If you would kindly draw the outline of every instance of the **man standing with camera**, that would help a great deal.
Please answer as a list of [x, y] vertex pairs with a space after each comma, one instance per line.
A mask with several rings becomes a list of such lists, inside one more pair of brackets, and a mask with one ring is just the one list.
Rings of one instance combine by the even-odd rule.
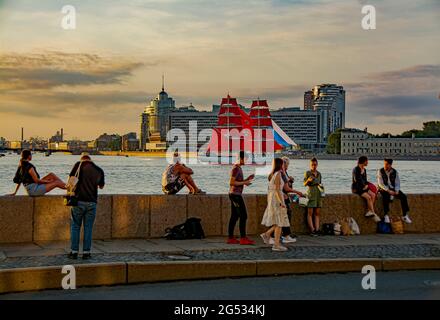
[[67, 256], [71, 259], [77, 259], [78, 257], [81, 227], [84, 223], [84, 229], [83, 252], [82, 258], [86, 260], [91, 258], [92, 232], [96, 214], [98, 195], [98, 188], [103, 189], [105, 184], [104, 171], [99, 167], [93, 163], [88, 153], [83, 153], [80, 161], [76, 163], [71, 172], [69, 177], [77, 177], [78, 180], [74, 192], [74, 202], [71, 209], [71, 253]]

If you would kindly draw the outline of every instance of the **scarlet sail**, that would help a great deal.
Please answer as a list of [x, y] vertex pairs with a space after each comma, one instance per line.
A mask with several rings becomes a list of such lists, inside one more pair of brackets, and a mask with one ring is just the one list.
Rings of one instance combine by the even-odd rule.
[[217, 126], [212, 130], [212, 134], [207, 153], [211, 155], [227, 156], [242, 150], [254, 154], [261, 154], [272, 153], [290, 146], [296, 145], [276, 124], [271, 118], [268, 104], [266, 100], [257, 100], [253, 101], [249, 115], [239, 106], [236, 99], [229, 96], [223, 98], [218, 115], [218, 119]]

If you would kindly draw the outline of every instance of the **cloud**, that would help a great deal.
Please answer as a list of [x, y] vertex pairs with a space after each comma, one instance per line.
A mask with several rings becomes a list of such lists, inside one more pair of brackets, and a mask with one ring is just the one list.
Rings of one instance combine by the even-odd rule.
[[393, 71], [381, 72], [372, 75], [368, 77], [373, 80], [384, 81], [398, 81], [403, 79], [412, 78], [440, 78], [440, 65], [418, 65], [407, 68], [399, 70]]
[[144, 66], [152, 66], [157, 64], [157, 62], [153, 62], [149, 64], [117, 58], [108, 58], [93, 54], [52, 52], [47, 52], [43, 53], [19, 54], [6, 53], [8, 54], [0, 54], [0, 91], [20, 90], [50, 89], [62, 86], [86, 86], [95, 85], [118, 84], [123, 83], [125, 79], [132, 75], [134, 70]]

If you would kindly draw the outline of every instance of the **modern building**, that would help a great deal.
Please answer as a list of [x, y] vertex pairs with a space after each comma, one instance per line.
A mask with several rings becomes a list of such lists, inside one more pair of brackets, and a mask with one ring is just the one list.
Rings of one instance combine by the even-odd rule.
[[337, 129], [341, 128], [345, 128], [345, 91], [342, 86], [339, 86], [335, 84], [322, 84], [315, 86], [312, 90], [304, 92], [304, 109], [316, 111], [320, 114], [321, 120], [320, 131], [320, 135], [325, 143], [329, 135]]
[[321, 133], [321, 113], [317, 111], [307, 110], [302, 110], [298, 107], [292, 107], [290, 108], [285, 108], [271, 111], [272, 118], [287, 135], [303, 149], [315, 151], [320, 151], [325, 149], [326, 143], [323, 141]]
[[191, 148], [197, 146], [197, 150], [203, 145], [208, 143], [211, 135], [199, 136], [202, 130], [206, 129], [210, 132], [217, 124], [218, 112], [198, 111], [191, 105], [192, 108], [186, 107], [180, 108], [170, 114], [169, 117], [170, 129], [181, 129], [185, 135], [187, 142], [187, 151], [196, 151]]
[[304, 110], [313, 110], [313, 91], [309, 90], [304, 93]]
[[137, 139], [137, 135], [135, 132], [131, 132], [122, 136], [122, 150], [125, 151], [135, 151], [139, 149], [139, 140]]
[[149, 105], [147, 105], [144, 111], [141, 115], [141, 121], [140, 144], [142, 150], [146, 144], [149, 140], [152, 134], [160, 134], [160, 141], [166, 141], [166, 135], [170, 127], [169, 122], [169, 114], [175, 110], [175, 102], [173, 98], [169, 97], [167, 93], [164, 89], [164, 79], [162, 76], [162, 90], [155, 99], [151, 100]]
[[412, 138], [390, 137], [375, 137], [368, 133], [366, 129], [364, 131], [357, 129], [343, 129], [341, 133], [341, 155], [372, 155], [393, 156], [401, 155], [406, 156], [440, 156], [440, 138], [415, 138], [414, 134]]

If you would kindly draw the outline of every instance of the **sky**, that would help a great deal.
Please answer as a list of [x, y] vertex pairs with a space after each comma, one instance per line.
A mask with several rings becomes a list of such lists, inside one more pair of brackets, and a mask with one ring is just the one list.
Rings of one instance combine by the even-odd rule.
[[[229, 93], [238, 98], [241, 104], [248, 105], [256, 98], [267, 99], [272, 109], [291, 106], [303, 106], [303, 93], [319, 83], [334, 83], [344, 86], [346, 93], [346, 127], [366, 128], [373, 133], [397, 133], [414, 128], [421, 128], [424, 121], [440, 120], [440, 0], [221, 0], [97, 0], [93, 1], [61, 0], [0, 0], [0, 135], [10, 140], [20, 139], [20, 127], [25, 127], [25, 137], [50, 137], [63, 126], [67, 139], [92, 140], [102, 133], [116, 133], [139, 132], [140, 113], [161, 88], [161, 76], [165, 74], [165, 89], [176, 101], [177, 107], [193, 103], [199, 110], [208, 110]], [[361, 10], [364, 5], [373, 5], [376, 9], [376, 30], [365, 30], [360, 26], [364, 15]], [[61, 9], [66, 5], [72, 5], [76, 11], [76, 30], [64, 30], [61, 24], [65, 15]]]

